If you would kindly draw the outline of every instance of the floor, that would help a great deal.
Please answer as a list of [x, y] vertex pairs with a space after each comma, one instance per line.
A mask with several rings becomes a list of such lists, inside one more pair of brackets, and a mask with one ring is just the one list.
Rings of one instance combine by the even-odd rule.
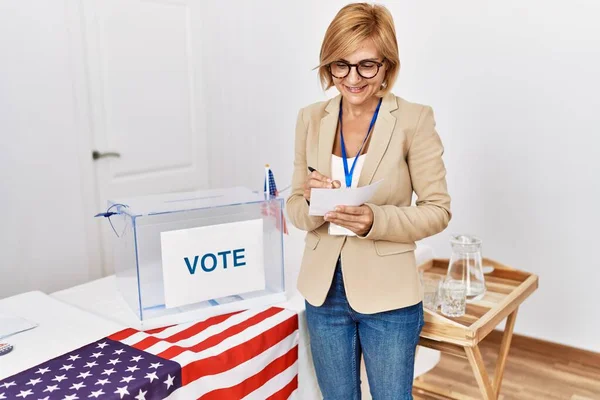
[[[507, 362], [499, 400], [600, 400], [600, 354], [589, 352], [538, 340], [515, 335], [513, 339]], [[480, 399], [481, 397], [468, 360], [443, 354], [441, 360], [435, 368], [417, 379], [444, 390], [448, 396], [414, 392], [414, 400], [437, 400], [450, 398], [451, 393], [460, 393], [464, 398]], [[488, 373], [492, 376], [501, 338], [500, 332], [492, 332], [480, 346]], [[364, 400], [371, 400], [368, 390], [367, 378], [363, 367], [362, 382]]]
[[[515, 336], [509, 354], [499, 399], [504, 400], [518, 399], [523, 400], [533, 399], [540, 400], [568, 399], [573, 400], [600, 400], [600, 354], [588, 352], [529, 338]], [[434, 369], [418, 378], [424, 382], [443, 388], [449, 393], [453, 391], [477, 399], [481, 398], [469, 364], [467, 360], [447, 355], [442, 355], [441, 361]], [[494, 331], [480, 346], [488, 372], [492, 375], [500, 342], [500, 335]], [[414, 395], [417, 400], [448, 398], [443, 396], [422, 394], [415, 391]]]

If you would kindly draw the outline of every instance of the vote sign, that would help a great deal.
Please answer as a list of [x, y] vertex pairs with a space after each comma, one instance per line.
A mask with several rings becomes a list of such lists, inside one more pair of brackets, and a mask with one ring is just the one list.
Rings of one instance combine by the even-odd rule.
[[265, 289], [263, 238], [263, 219], [258, 219], [187, 229], [161, 232], [161, 246], [165, 304], [167, 308], [177, 307], [207, 300]]

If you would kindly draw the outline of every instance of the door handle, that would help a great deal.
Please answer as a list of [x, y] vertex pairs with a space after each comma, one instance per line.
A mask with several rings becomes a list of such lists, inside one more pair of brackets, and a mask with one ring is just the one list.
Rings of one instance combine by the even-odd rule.
[[93, 160], [97, 160], [101, 158], [112, 157], [120, 157], [120, 153], [114, 152], [100, 152], [96, 150], [95, 149], [92, 153], [92, 156]]

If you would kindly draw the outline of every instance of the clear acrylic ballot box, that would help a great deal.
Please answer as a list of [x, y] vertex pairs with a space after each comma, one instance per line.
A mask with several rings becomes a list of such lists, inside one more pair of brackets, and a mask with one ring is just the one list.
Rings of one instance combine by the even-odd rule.
[[118, 290], [141, 321], [170, 316], [170, 322], [183, 322], [187, 318], [176, 318], [182, 315], [207, 316], [285, 301], [282, 214], [283, 200], [241, 187], [155, 195], [109, 201], [106, 217], [113, 231], [113, 260]]

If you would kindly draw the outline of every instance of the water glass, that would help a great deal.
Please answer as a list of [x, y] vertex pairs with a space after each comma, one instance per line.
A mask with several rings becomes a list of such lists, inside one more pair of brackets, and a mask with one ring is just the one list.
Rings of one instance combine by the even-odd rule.
[[439, 277], [422, 277], [423, 295], [423, 303], [424, 307], [432, 311], [436, 312], [438, 307], [439, 301], [439, 295], [441, 280]]
[[443, 282], [442, 288], [441, 311], [442, 314], [449, 317], [459, 317], [465, 315], [466, 309], [466, 291], [467, 289], [464, 281], [449, 279]]

